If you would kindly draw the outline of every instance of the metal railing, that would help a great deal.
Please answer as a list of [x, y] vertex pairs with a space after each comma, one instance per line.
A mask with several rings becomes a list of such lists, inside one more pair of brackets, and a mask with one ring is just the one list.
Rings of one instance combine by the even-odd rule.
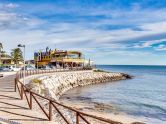
[[[106, 118], [99, 117], [85, 113], [73, 108], [60, 103], [50, 98], [47, 98], [43, 96], [32, 91], [25, 86], [20, 80], [22, 77], [23, 79], [23, 71], [18, 71], [20, 72], [17, 72], [15, 80], [15, 91], [19, 90], [18, 91], [22, 100], [24, 99], [24, 95], [28, 105], [29, 109], [33, 109], [33, 103], [34, 105], [33, 99], [35, 102], [44, 114], [45, 114], [49, 121], [51, 121], [54, 119], [58, 120], [55, 118], [57, 117], [53, 118], [53, 117], [55, 113], [59, 115], [58, 116], [63, 124], [121, 124], [120, 122], [116, 122], [109, 119], [104, 119]], [[36, 70], [26, 71], [25, 75], [26, 77], [32, 75], [48, 73], [60, 72], [69, 71], [71, 70], [59, 69], [55, 69], [57, 70]], [[45, 106], [40, 103], [41, 98], [42, 99], [46, 101], [47, 101], [48, 109], [46, 112], [45, 107]], [[66, 116], [63, 110], [65, 110], [72, 114], [72, 119], [70, 116], [70, 118]], [[83, 70], [80, 68], [76, 68], [78, 69], [73, 70], [71, 71]]]

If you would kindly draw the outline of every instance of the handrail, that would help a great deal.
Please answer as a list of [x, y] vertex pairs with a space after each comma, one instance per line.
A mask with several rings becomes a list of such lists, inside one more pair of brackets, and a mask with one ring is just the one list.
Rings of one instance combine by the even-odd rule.
[[[71, 107], [67, 106], [49, 98], [47, 98], [43, 96], [32, 91], [25, 86], [19, 79], [23, 78], [23, 71], [19, 71], [16, 73], [15, 84], [15, 92], [18, 89], [21, 99], [23, 99], [23, 94], [24, 94], [29, 107], [31, 109], [33, 108], [32, 101], [34, 99], [39, 107], [51, 122], [52, 118], [53, 114], [52, 115], [53, 108], [55, 109], [65, 122], [67, 124], [71, 124], [58, 108], [56, 105], [63, 107], [75, 113], [75, 116], [76, 124], [81, 124], [80, 119], [86, 123], [87, 124], [91, 124], [87, 118], [88, 117], [95, 119], [102, 122], [102, 123], [104, 122], [110, 124], [121, 124], [123, 123], [113, 121], [109, 119], [106, 119], [101, 117], [97, 117], [97, 116], [85, 113]], [[51, 73], [55, 72], [70, 71], [70, 69], [68, 70], [61, 70], [63, 69], [57, 70], [57, 69], [55, 70], [38, 70], [26, 71], [25, 77], [26, 76], [34, 75], [36, 74]], [[36, 96], [49, 101], [49, 113], [48, 113], [45, 111], [43, 106], [41, 105], [36, 97]], [[74, 68], [76, 69], [72, 69], [72, 71], [82, 70], [86, 70], [87, 69], [79, 68]], [[28, 92], [30, 97], [28, 100], [28, 95], [25, 93]], [[19, 85], [20, 83], [20, 87]]]

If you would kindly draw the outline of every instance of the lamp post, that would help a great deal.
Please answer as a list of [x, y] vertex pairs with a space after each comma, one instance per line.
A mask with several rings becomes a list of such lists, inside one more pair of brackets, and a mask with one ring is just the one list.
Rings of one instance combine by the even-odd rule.
[[3, 47], [2, 43], [0, 43], [0, 64], [2, 64], [2, 60], [1, 59], [2, 55], [2, 51]]
[[18, 47], [20, 47], [24, 48], [23, 55], [24, 53], [24, 55], [23, 59], [24, 63], [23, 62], [24, 68], [23, 78], [23, 82], [25, 85], [25, 45], [21, 44], [19, 44]]

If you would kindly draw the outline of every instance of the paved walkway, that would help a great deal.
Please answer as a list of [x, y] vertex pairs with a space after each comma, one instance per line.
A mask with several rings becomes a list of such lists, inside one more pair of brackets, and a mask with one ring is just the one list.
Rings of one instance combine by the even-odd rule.
[[8, 75], [3, 78], [0, 79], [0, 124], [58, 124], [55, 122], [51, 122], [47, 120], [46, 116], [41, 113], [43, 112], [38, 112], [34, 110], [31, 110], [29, 109], [25, 99], [23, 100], [21, 100], [18, 92], [14, 92], [14, 79], [15, 75]]

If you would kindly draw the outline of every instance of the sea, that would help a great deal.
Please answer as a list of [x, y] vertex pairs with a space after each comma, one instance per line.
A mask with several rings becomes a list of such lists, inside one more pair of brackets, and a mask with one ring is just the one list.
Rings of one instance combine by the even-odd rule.
[[110, 111], [110, 113], [115, 111], [136, 117], [143, 118], [145, 119], [147, 123], [152, 124], [166, 124], [166, 66], [134, 65], [97, 65], [97, 68], [100, 69], [111, 72], [119, 72], [126, 73], [133, 76], [133, 78], [131, 79], [105, 83], [87, 86], [76, 88], [71, 90], [67, 92], [67, 95], [71, 97], [76, 101], [72, 102], [76, 102], [80, 100], [80, 98], [84, 98], [86, 103], [86, 99], [90, 99], [92, 102], [97, 103], [101, 103], [114, 106], [114, 111]]

